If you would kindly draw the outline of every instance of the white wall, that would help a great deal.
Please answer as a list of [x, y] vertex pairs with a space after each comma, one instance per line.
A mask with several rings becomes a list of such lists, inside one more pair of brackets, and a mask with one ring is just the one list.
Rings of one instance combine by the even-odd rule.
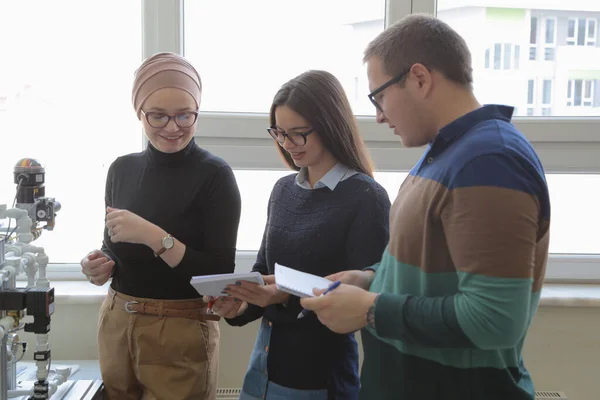
[[[525, 361], [535, 381], [537, 390], [561, 390], [566, 392], [570, 400], [585, 400], [600, 399], [600, 308], [556, 307], [540, 307], [531, 329], [525, 345]], [[58, 301], [56, 312], [53, 318], [51, 334], [52, 355], [54, 360], [97, 359], [96, 330], [97, 315], [100, 304], [65, 304]], [[222, 337], [219, 387], [239, 387], [246, 369], [258, 324], [254, 323], [242, 328], [232, 328], [222, 321], [221, 326]], [[30, 344], [34, 344], [33, 338], [28, 335], [22, 335]], [[31, 346], [26, 358], [31, 359]]]

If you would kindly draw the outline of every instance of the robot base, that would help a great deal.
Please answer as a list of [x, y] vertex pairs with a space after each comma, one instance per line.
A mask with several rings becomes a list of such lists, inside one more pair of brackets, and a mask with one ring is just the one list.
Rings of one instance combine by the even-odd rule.
[[[51, 398], [51, 400], [104, 400], [102, 380], [68, 380], [59, 386], [55, 394]], [[18, 384], [17, 390], [22, 389], [33, 387], [34, 381], [20, 381]], [[30, 396], [21, 396], [19, 397], [11, 397], [10, 400], [28, 400]]]

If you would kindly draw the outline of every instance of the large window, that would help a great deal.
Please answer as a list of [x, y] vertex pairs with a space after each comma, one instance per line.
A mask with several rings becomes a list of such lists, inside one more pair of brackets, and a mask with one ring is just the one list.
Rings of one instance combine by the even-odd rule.
[[107, 167], [117, 156], [143, 148], [143, 132], [131, 109], [130, 90], [134, 71], [142, 59], [160, 51], [184, 53], [202, 74], [204, 88], [196, 140], [199, 145], [224, 158], [234, 169], [243, 200], [238, 245], [238, 260], [252, 259], [262, 237], [270, 188], [286, 171], [274, 145], [265, 130], [268, 125], [267, 112], [276, 91], [287, 80], [308, 69], [325, 69], [335, 74], [343, 84], [359, 120], [359, 127], [378, 169], [376, 177], [393, 199], [407, 172], [422, 155], [423, 148], [405, 149], [386, 126], [378, 125], [373, 118], [374, 110], [366, 96], [368, 89], [362, 54], [366, 44], [386, 26], [412, 12], [436, 12], [465, 38], [473, 57], [475, 94], [482, 103], [503, 103], [517, 107], [516, 125], [533, 144], [546, 169], [552, 200], [552, 228], [548, 277], [600, 279], [600, 245], [592, 228], [600, 223], [595, 208], [600, 201], [600, 119], [600, 77], [598, 35], [599, 7], [593, 1], [571, 0], [563, 10], [553, 1], [520, 2], [518, 8], [498, 7], [503, 2], [484, 0], [378, 0], [286, 1], [270, 0], [217, 2], [208, 0], [168, 1], [159, 0], [127, 1], [111, 0], [95, 4], [73, 0], [48, 4], [26, 0], [0, 3], [0, 51], [5, 55], [0, 62], [0, 128], [4, 152], [0, 160], [0, 203], [11, 203], [14, 195], [13, 164], [22, 157], [37, 157], [46, 167], [47, 193], [62, 203], [55, 232], [46, 232], [38, 243], [47, 247], [51, 262], [50, 276], [82, 277], [77, 263], [84, 253], [100, 245], [104, 208], [104, 185]]
[[496, 43], [485, 51], [485, 68], [487, 69], [492, 68], [496, 70], [503, 70], [518, 69], [520, 61], [520, 45], [517, 45], [509, 43]]
[[357, 1], [337, 0], [322, 1], [318, 0], [284, 1], [278, 0], [228, 1], [192, 0], [185, 2], [184, 26], [185, 30], [185, 54], [199, 69], [204, 81], [203, 106], [204, 111], [239, 112], [268, 112], [274, 95], [282, 84], [297, 75], [309, 69], [324, 69], [336, 75], [343, 85], [357, 115], [374, 115], [374, 110], [367, 98], [368, 90], [365, 71], [362, 61], [362, 53], [368, 41], [384, 29], [385, 0], [361, 0]]
[[[550, 252], [556, 254], [595, 254], [600, 252], [600, 248], [595, 227], [600, 225], [600, 213], [589, 211], [595, 209], [600, 198], [600, 174], [591, 175], [565, 174], [548, 174], [547, 178], [552, 204], [552, 216]], [[243, 200], [242, 209], [242, 215], [238, 239], [238, 250], [257, 250], [260, 245], [267, 217], [266, 213], [269, 195], [273, 186], [278, 179], [293, 172], [282, 170], [269, 171], [261, 170], [236, 170], [235, 173]], [[407, 172], [375, 172], [375, 178], [386, 190], [392, 202], [394, 200], [401, 184], [407, 176]], [[587, 221], [583, 225], [580, 221]]]
[[528, 80], [527, 99], [527, 116], [532, 116], [538, 114], [545, 116], [549, 116], [552, 115], [553, 94], [553, 81], [550, 79], [543, 79], [539, 80], [535, 79]]
[[592, 107], [594, 104], [594, 97], [595, 87], [598, 81], [590, 80], [584, 80], [579, 79], [575, 80], [568, 80], [567, 99], [567, 107]]
[[62, 203], [54, 231], [44, 233], [34, 244], [45, 247], [52, 262], [76, 262], [88, 252], [101, 245], [104, 213], [104, 185], [107, 169], [112, 159], [124, 153], [142, 149], [141, 129], [131, 105], [131, 89], [134, 71], [141, 61], [141, 2], [113, 0], [93, 3], [71, 0], [58, 2], [19, 1], [0, 2], [0, 14], [3, 18], [0, 27], [0, 100], [0, 124], [2, 156], [0, 160], [0, 204], [12, 205], [16, 187], [13, 183], [13, 166], [20, 158], [31, 157], [38, 159], [46, 168], [46, 195]]
[[576, 46], [596, 46], [597, 36], [596, 28], [597, 24], [597, 20], [594, 18], [579, 17], [579, 18], [568, 18], [567, 37], [567, 45]]

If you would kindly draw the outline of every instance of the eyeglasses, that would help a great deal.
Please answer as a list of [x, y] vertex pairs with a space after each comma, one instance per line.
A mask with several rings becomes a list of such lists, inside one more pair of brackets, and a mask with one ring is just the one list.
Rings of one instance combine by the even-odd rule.
[[280, 146], [283, 146], [286, 138], [292, 143], [297, 146], [301, 146], [305, 145], [307, 140], [306, 137], [315, 131], [315, 127], [305, 132], [298, 132], [286, 133], [273, 127], [271, 127], [266, 129], [272, 138], [276, 140]]
[[194, 125], [197, 119], [198, 115], [198, 111], [190, 111], [174, 114], [168, 114], [157, 112], [146, 112], [141, 110], [145, 117], [149, 125], [154, 128], [163, 128], [167, 126], [171, 119], [173, 119], [176, 125], [181, 128], [189, 128]]
[[392, 85], [401, 81], [405, 76], [409, 70], [408, 70], [401, 73], [394, 77], [372, 92], [368, 94], [368, 98], [377, 109], [381, 112], [383, 112], [381, 107], [376, 100], [376, 96]]

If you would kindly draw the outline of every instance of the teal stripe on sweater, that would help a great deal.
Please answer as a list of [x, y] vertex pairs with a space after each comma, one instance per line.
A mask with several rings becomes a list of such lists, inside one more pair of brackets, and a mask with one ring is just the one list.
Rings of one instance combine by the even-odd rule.
[[[501, 323], [506, 323], [508, 314], [524, 312], [528, 313], [526, 320], [528, 325], [539, 300], [539, 293], [531, 293], [531, 279], [519, 279], [495, 278], [463, 273], [426, 273], [418, 267], [399, 262], [386, 250], [370, 289], [373, 292], [385, 292], [402, 295], [433, 297], [453, 295], [461, 291], [454, 299], [459, 324], [469, 338], [479, 347], [486, 347], [488, 335], [493, 338], [494, 329]], [[511, 347], [487, 350], [479, 348], [436, 348], [404, 343], [396, 339], [382, 338], [369, 328], [370, 333], [394, 347], [402, 353], [416, 356], [450, 366], [461, 368], [488, 367], [502, 368], [519, 366], [519, 355], [525, 338], [510, 338]], [[516, 305], [529, 301], [530, 307], [524, 311], [519, 311]], [[506, 311], [495, 311], [495, 304]], [[519, 298], [514, 298], [515, 293], [521, 293]], [[482, 289], [486, 294], [481, 298]], [[484, 314], [474, 314], [478, 310]], [[482, 321], [480, 315], [486, 316]]]
[[[510, 348], [520, 341], [531, 321], [531, 309], [522, 305], [533, 303], [531, 289], [533, 282], [533, 278], [501, 278], [458, 272], [460, 294], [454, 298], [457, 320], [462, 329], [469, 339], [479, 348]], [[502, 338], [499, 342], [498, 337]]]
[[376, 292], [387, 292], [397, 294], [405, 294], [417, 296], [438, 296], [451, 295], [457, 292], [458, 284], [458, 277], [455, 272], [427, 274], [421, 268], [408, 264], [397, 261], [389, 252], [387, 247], [383, 254], [381, 262], [371, 285], [371, 291]]

